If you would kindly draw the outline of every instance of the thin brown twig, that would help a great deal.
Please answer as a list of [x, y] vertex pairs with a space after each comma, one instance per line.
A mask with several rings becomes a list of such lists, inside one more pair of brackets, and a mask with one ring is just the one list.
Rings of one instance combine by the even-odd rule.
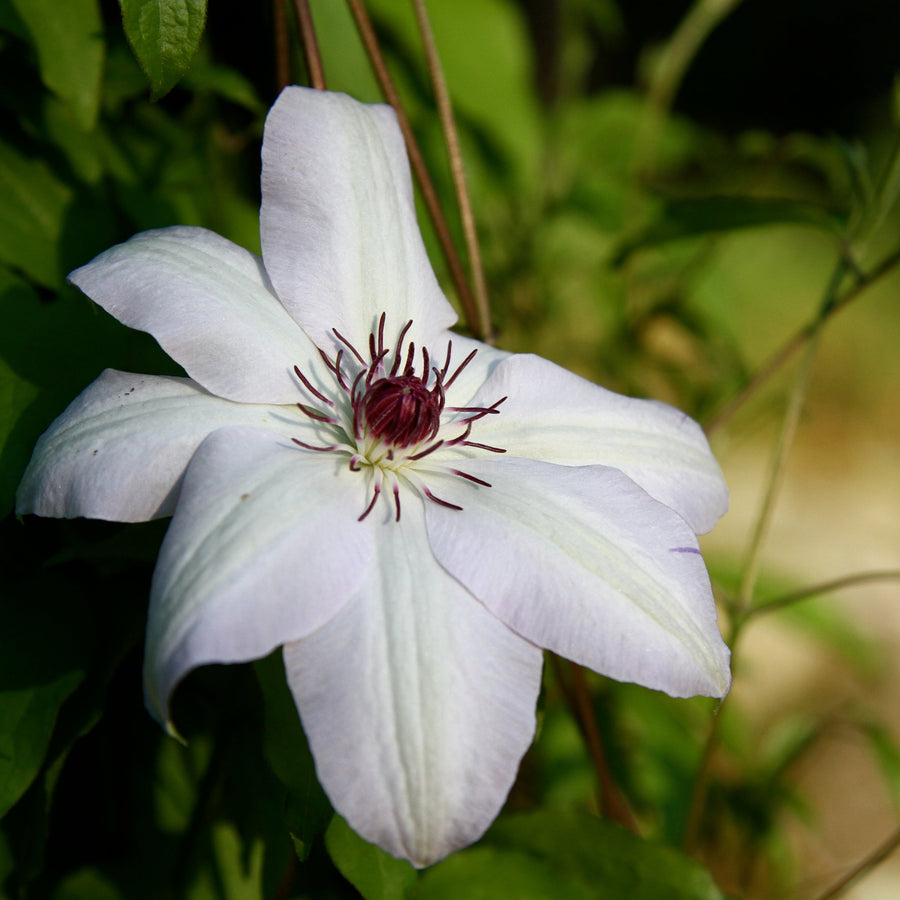
[[285, 0], [273, 0], [273, 22], [276, 64], [276, 75], [277, 87], [279, 92], [291, 82], [289, 49], [287, 16]]
[[869, 287], [886, 275], [900, 263], [900, 250], [889, 256], [871, 272], [867, 275], [861, 274], [856, 283], [844, 296], [837, 300], [827, 308], [817, 313], [814, 319], [803, 326], [793, 335], [761, 366], [743, 388], [704, 424], [706, 432], [710, 434], [724, 426], [745, 403], [799, 350], [813, 337], [823, 320], [828, 320], [847, 306]]
[[414, 173], [448, 267], [449, 272], [470, 327], [477, 333], [478, 329], [478, 315], [475, 302], [454, 244], [435, 189], [427, 170], [422, 154], [381, 51], [375, 31], [362, 0], [346, 0], [349, 6], [377, 79], [388, 102], [394, 108], [406, 145], [411, 167]]
[[326, 81], [320, 53], [318, 47], [313, 20], [308, 0], [294, 0], [294, 4], [303, 45], [305, 58], [311, 86], [319, 90], [326, 90]]
[[585, 742], [598, 782], [598, 803], [603, 816], [635, 833], [639, 834], [639, 826], [626, 800], [615, 781], [609, 769], [582, 667], [574, 663], [569, 663], [572, 674], [572, 685], [566, 680], [560, 658], [551, 653], [556, 678]]
[[469, 262], [471, 281], [477, 313], [477, 326], [473, 322], [473, 332], [482, 339], [491, 339], [492, 333], [488, 296], [484, 275], [477, 231], [468, 190], [460, 144], [447, 84], [442, 69], [436, 43], [425, 5], [424, 0], [412, 0], [421, 35], [438, 111], [443, 130]]
[[868, 855], [862, 859], [859, 863], [816, 898], [816, 900], [832, 900], [842, 894], [849, 888], [867, 875], [900, 847], [900, 827], [891, 836]]

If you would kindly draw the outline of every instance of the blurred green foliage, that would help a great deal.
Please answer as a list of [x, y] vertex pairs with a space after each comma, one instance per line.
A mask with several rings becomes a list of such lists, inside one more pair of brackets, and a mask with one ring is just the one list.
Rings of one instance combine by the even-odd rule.
[[[0, 627], [0, 898], [70, 900], [313, 898], [722, 898], [707, 872], [679, 852], [713, 707], [591, 678], [592, 699], [612, 771], [652, 843], [598, 819], [591, 760], [556, 678], [548, 673], [540, 739], [526, 758], [506, 813], [477, 847], [461, 852], [422, 875], [361, 841], [329, 810], [275, 655], [254, 666], [197, 671], [178, 692], [175, 717], [188, 740], [185, 747], [167, 738], [143, 712], [140, 685], [141, 640], [150, 575], [165, 523], [137, 526], [14, 519], [14, 492], [36, 438], [104, 367], [161, 373], [178, 371], [148, 336], [124, 329], [64, 282], [67, 272], [138, 230], [178, 223], [203, 225], [258, 251], [258, 153], [266, 108], [276, 94], [271, 12], [256, 4], [209, 4], [199, 0], [120, 0], [0, 0], [0, 500], [3, 579]], [[429, 7], [457, 113], [500, 340], [508, 348], [541, 353], [621, 391], [670, 400], [701, 419], [722, 406], [783, 340], [816, 316], [830, 273], [843, 253], [868, 272], [900, 244], [891, 156], [891, 84], [858, 140], [746, 126], [735, 135], [676, 112], [649, 109], [644, 88], [658, 43], [678, 22], [649, 18], [637, 33], [628, 4], [579, 0], [549, 4], [491, 0], [431, 0]], [[781, 827], [786, 817], [809, 817], [788, 775], [826, 728], [818, 716], [786, 714], [770, 734], [756, 735], [732, 706], [720, 725], [725, 764], [713, 773], [699, 844], [729, 890], [779, 891], [795, 869]], [[446, 207], [453, 193], [412, 9], [391, 0], [370, 3], [388, 59]], [[838, 347], [832, 363], [861, 375], [835, 380], [835, 391], [878, 405], [880, 365], [900, 340], [900, 314], [890, 290], [878, 288], [872, 318], [853, 325], [865, 358]], [[374, 102], [379, 93], [345, 5], [321, 0], [313, 5], [329, 86]], [[778, 615], [824, 646], [861, 679], [878, 680], [878, 648], [832, 607], [815, 602]], [[891, 729], [863, 708], [847, 718], [865, 735], [896, 804], [900, 751]], [[732, 434], [740, 441], [767, 429], [785, 386], [777, 381]], [[729, 560], [719, 560], [714, 574], [726, 595], [740, 580]], [[795, 581], [770, 572], [760, 595], [776, 597]], [[606, 64], [632, 49], [626, 77]], [[443, 263], [423, 218], [428, 247], [442, 277]], [[304, 69], [295, 38], [290, 48], [295, 73]]]

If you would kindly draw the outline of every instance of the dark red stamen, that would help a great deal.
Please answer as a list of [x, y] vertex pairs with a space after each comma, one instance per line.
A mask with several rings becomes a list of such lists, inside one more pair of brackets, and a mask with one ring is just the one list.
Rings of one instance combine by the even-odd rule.
[[294, 365], [294, 372], [307, 390], [311, 393], [318, 399], [325, 403], [329, 406], [333, 407], [334, 403], [315, 388], [303, 374], [298, 366]]
[[350, 341], [346, 338], [335, 328], [332, 328], [333, 332], [340, 342], [344, 344], [354, 355], [361, 365], [366, 366], [366, 363], [364, 359]]
[[459, 510], [463, 509], [461, 506], [451, 503], [438, 497], [429, 489], [423, 486], [423, 490], [428, 499], [442, 506], [452, 509]]
[[[455, 380], [471, 361], [477, 353], [477, 348], [472, 350], [469, 354], [456, 369], [453, 374], [444, 384], [445, 389], [450, 387]], [[448, 364], [449, 362], [449, 354], [448, 356]]]
[[505, 448], [500, 448], [480, 443], [467, 441], [462, 441], [460, 445], [481, 449], [495, 453], [503, 453], [507, 452]]
[[381, 492], [381, 488], [380, 484], [376, 484], [374, 490], [372, 499], [362, 514], [358, 517], [358, 521], [363, 521], [370, 513], [374, 507], [377, 500]]
[[292, 442], [301, 447], [308, 450], [320, 452], [326, 452], [338, 449], [338, 445], [318, 446], [310, 445], [295, 438], [291, 438]]
[[323, 414], [314, 408], [306, 406], [300, 403], [297, 403], [298, 408], [310, 418], [314, 420], [330, 424], [337, 424], [337, 420], [334, 418]]
[[380, 316], [378, 330], [378, 356], [385, 356], [384, 334], [386, 318], [386, 313], [383, 312]]
[[401, 506], [399, 489], [399, 485], [395, 482], [393, 486], [393, 492], [396, 510], [396, 514], [395, 521], [399, 522], [401, 515]]
[[455, 469], [451, 469], [450, 472], [454, 475], [463, 478], [480, 485], [487, 487], [493, 486], [489, 483], [468, 473]]
[[419, 460], [430, 454], [443, 445], [444, 441], [440, 440], [426, 448], [425, 450], [413, 455], [407, 457], [408, 460]]
[[412, 320], [409, 320], [404, 326], [399, 334], [396, 348], [394, 362], [390, 371], [390, 375], [392, 376], [396, 375], [399, 369], [402, 357], [402, 347], [403, 341], [412, 324]]

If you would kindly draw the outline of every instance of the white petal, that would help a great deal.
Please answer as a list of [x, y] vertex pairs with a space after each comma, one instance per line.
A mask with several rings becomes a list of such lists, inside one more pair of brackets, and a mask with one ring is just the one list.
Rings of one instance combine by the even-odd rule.
[[196, 448], [210, 432], [225, 425], [241, 424], [274, 427], [273, 407], [234, 403], [210, 395], [190, 379], [139, 375], [107, 369], [56, 419], [38, 442], [17, 494], [17, 512], [69, 518], [79, 516], [120, 521], [142, 521], [172, 514], [183, 474]]
[[540, 685], [541, 651], [512, 633], [437, 565], [426, 543], [420, 501], [404, 503], [401, 521], [378, 524], [378, 560], [357, 594], [326, 627], [283, 649], [287, 673], [314, 756], [318, 775], [336, 810], [366, 839], [418, 866], [428, 865], [478, 838], [498, 813], [515, 778], [518, 765], [533, 736], [535, 704]]
[[425, 508], [429, 539], [437, 559], [505, 623], [531, 641], [618, 680], [631, 681], [678, 696], [703, 695], [724, 696], [730, 683], [729, 652], [719, 633], [709, 580], [693, 532], [675, 512], [654, 500], [621, 473], [604, 467], [564, 467], [517, 459], [465, 461], [459, 468], [492, 484], [488, 489], [448, 476], [427, 475], [426, 481], [436, 495], [464, 507], [460, 512], [431, 503]]
[[362, 352], [383, 311], [393, 334], [410, 318], [416, 322], [418, 341], [426, 343], [457, 319], [437, 284], [417, 226], [411, 181], [402, 137], [390, 106], [360, 104], [346, 95], [290, 86], [283, 91], [267, 117], [263, 145], [261, 240], [266, 269], [282, 302], [319, 347], [331, 348], [335, 327]]
[[187, 470], [175, 514], [162, 546], [151, 590], [145, 666], [145, 684], [148, 706], [161, 721], [167, 721], [169, 696], [177, 683], [190, 669], [208, 663], [230, 663], [262, 657], [280, 644], [300, 638], [330, 619], [356, 590], [368, 571], [373, 552], [371, 528], [356, 521], [366, 502], [364, 477], [348, 470], [346, 457], [301, 450], [276, 434], [236, 427], [217, 430], [201, 445]]
[[298, 364], [308, 377], [322, 365], [314, 348], [274, 295], [259, 257], [204, 228], [176, 227], [141, 233], [109, 250], [70, 274], [69, 280], [125, 325], [151, 333], [167, 353], [181, 365], [193, 379], [218, 396], [245, 402], [291, 403], [300, 399], [293, 366]]
[[505, 448], [510, 455], [565, 465], [605, 465], [621, 470], [656, 499], [675, 510], [690, 523], [696, 533], [708, 532], [728, 507], [728, 494], [722, 473], [698, 424], [680, 410], [657, 401], [634, 399], [610, 392], [538, 356], [514, 355], [499, 364], [473, 400], [472, 406], [487, 405], [506, 395], [500, 414], [481, 419], [473, 431], [473, 440]]

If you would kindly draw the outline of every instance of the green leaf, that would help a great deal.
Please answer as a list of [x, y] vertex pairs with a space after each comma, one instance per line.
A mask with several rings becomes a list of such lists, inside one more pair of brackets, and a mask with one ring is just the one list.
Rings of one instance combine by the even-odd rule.
[[804, 225], [839, 233], [842, 220], [834, 212], [820, 205], [790, 199], [716, 196], [697, 199], [669, 200], [664, 203], [660, 217], [641, 232], [623, 242], [613, 260], [615, 265], [620, 265], [635, 251], [680, 239], [733, 230], [783, 224]]
[[24, 157], [8, 145], [0, 142], [0, 194], [3, 198], [0, 208], [0, 261], [20, 270], [45, 287], [56, 288], [62, 283], [58, 247], [64, 218], [72, 198], [71, 190], [57, 179], [49, 168], [41, 161]]
[[60, 706], [84, 678], [85, 654], [91, 650], [80, 638], [84, 638], [84, 628], [70, 597], [54, 601], [34, 602], [34, 595], [22, 585], [13, 585], [0, 605], [0, 816], [4, 815], [19, 799], [39, 772], [49, 744]]
[[[536, 900], [555, 898], [605, 900], [724, 900], [707, 870], [674, 849], [649, 842], [609, 822], [587, 814], [573, 811], [543, 811], [500, 819], [487, 834], [481, 847], [459, 853], [425, 873], [415, 900], [441, 900], [456, 896], [471, 898], [513, 896]], [[519, 871], [529, 873], [519, 892], [509, 893], [504, 886]], [[486, 884], [493, 884], [493, 892], [480, 893]], [[484, 854], [487, 847], [493, 852], [490, 858]]]
[[259, 98], [252, 83], [239, 72], [226, 66], [221, 66], [205, 61], [197, 60], [185, 77], [185, 86], [194, 91], [209, 91], [254, 113], [261, 115], [265, 113], [265, 106]]
[[596, 893], [591, 887], [580, 881], [576, 874], [567, 872], [525, 852], [513, 850], [500, 850], [488, 847], [478, 847], [454, 855], [425, 873], [418, 889], [411, 895], [417, 900], [492, 900], [509, 897], [519, 900], [592, 900], [605, 895]]
[[186, 72], [196, 51], [204, 30], [206, 18], [206, 0], [120, 0], [126, 36], [151, 86], [151, 99], [158, 99], [170, 91]]
[[417, 882], [416, 870], [407, 862], [397, 859], [358, 836], [341, 817], [335, 815], [326, 833], [325, 840], [328, 851], [335, 864], [347, 880], [351, 882], [366, 900], [402, 900], [410, 895], [410, 891]]
[[102, 872], [94, 868], [84, 868], [66, 877], [53, 895], [53, 900], [123, 900], [122, 894]]
[[28, 30], [37, 52], [43, 82], [50, 90], [69, 103], [82, 128], [89, 129], [96, 123], [99, 104], [104, 51], [99, 4], [98, 0], [12, 0], [13, 5]]

